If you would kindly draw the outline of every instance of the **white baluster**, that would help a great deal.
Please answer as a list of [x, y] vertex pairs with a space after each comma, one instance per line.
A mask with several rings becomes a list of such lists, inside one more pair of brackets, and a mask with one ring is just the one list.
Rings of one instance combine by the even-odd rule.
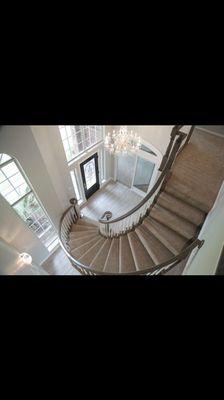
[[129, 227], [130, 227], [131, 230], [133, 226], [134, 223], [135, 225], [136, 217], [136, 213], [135, 213], [131, 215]]
[[124, 233], [126, 224], [125, 225], [126, 219], [123, 219], [122, 222], [122, 233]]
[[126, 226], [127, 230], [130, 230], [132, 226], [133, 222], [133, 214], [131, 215], [129, 215], [126, 220]]
[[119, 221], [119, 225], [116, 233], [119, 234], [121, 231], [121, 221]]
[[137, 210], [137, 220], [139, 223], [140, 215], [140, 210]]
[[127, 226], [127, 230], [130, 230], [132, 228], [133, 220], [133, 214], [129, 216], [128, 215], [126, 226]]
[[70, 225], [72, 225], [72, 217], [71, 212], [69, 212], [68, 217], [69, 226]]

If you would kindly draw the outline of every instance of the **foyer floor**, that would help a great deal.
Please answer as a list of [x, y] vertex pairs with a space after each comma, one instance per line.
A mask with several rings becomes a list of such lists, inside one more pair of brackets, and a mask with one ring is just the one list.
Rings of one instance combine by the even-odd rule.
[[[118, 217], [128, 211], [135, 206], [141, 201], [142, 197], [137, 194], [122, 184], [118, 182], [110, 182], [95, 193], [81, 209], [81, 211], [86, 217], [96, 221], [102, 216], [105, 211], [110, 210], [114, 217]], [[42, 266], [46, 272], [47, 272], [51, 275], [80, 275], [71, 264], [70, 261], [61, 248], [58, 248], [48, 259]]]
[[113, 215], [113, 218], [118, 217], [130, 210], [134, 207], [141, 201], [142, 197], [137, 194], [121, 183], [111, 181], [101, 189], [95, 193], [81, 209], [81, 211], [85, 217], [98, 221], [105, 211], [111, 211]]

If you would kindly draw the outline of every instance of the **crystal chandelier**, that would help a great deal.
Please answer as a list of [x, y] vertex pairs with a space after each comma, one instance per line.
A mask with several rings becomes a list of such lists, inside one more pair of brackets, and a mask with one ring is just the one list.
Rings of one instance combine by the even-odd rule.
[[131, 129], [130, 133], [127, 128], [128, 127], [122, 127], [117, 131], [113, 130], [113, 132], [112, 133], [108, 132], [105, 138], [104, 142], [106, 150], [108, 150], [111, 154], [126, 153], [129, 151], [134, 152], [138, 151], [141, 145], [140, 138], [140, 136], [136, 133], [134, 133]]

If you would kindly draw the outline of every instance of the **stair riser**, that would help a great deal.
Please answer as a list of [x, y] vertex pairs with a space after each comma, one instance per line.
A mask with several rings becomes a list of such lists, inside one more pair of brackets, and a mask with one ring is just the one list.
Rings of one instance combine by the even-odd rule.
[[68, 242], [71, 248], [74, 247], [78, 247], [90, 240], [96, 237], [95, 233], [94, 235], [90, 235], [79, 238], [74, 239], [70, 239], [69, 242]]
[[92, 261], [90, 265], [91, 266], [94, 268], [94, 266], [97, 270], [102, 271], [104, 270], [105, 263], [107, 258], [108, 254], [111, 244], [112, 241], [109, 239], [107, 239], [101, 249], [101, 250], [95, 257]]
[[88, 223], [84, 221], [81, 219], [79, 219], [76, 224], [77, 226], [81, 226], [89, 228], [96, 228], [94, 229], [98, 228], [98, 224], [96, 224]]
[[145, 248], [139, 239], [137, 234], [135, 233], [137, 232], [132, 232], [128, 234], [128, 235], [130, 246], [132, 250], [133, 257], [135, 261], [136, 269], [140, 270], [151, 267], [151, 266], [155, 266], [155, 264]]
[[102, 238], [101, 237], [97, 243], [96, 243], [94, 247], [92, 247], [84, 254], [79, 258], [79, 262], [80, 261], [86, 265], [88, 265], [89, 266], [96, 255], [98, 253], [104, 242], [104, 239]]
[[73, 232], [97, 232], [98, 230], [98, 228], [89, 228], [84, 226], [77, 225], [73, 226], [72, 231]]
[[140, 228], [136, 230], [136, 232], [140, 239], [143, 244], [156, 265], [158, 265], [174, 257], [174, 254], [169, 251], [151, 232], [145, 232], [143, 227], [140, 227]]
[[167, 247], [169, 251], [176, 255], [183, 249], [187, 241], [186, 239], [181, 236], [179, 236], [176, 232], [169, 229], [169, 228], [162, 225], [150, 218], [149, 218], [144, 221], [143, 225], [166, 247]]
[[119, 262], [119, 239], [113, 239], [111, 245], [106, 262], [105, 263], [104, 271], [107, 272], [111, 272], [117, 274], [118, 274], [120, 269]]
[[121, 236], [119, 239], [119, 245], [120, 265], [120, 269], [119, 269], [121, 273], [126, 272], [132, 272], [136, 271], [136, 269], [135, 262], [133, 257], [131, 248], [129, 242], [127, 234], [126, 236]]

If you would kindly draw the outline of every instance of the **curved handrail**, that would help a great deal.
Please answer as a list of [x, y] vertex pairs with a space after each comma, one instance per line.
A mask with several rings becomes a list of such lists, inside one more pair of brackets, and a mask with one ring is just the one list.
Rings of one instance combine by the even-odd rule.
[[100, 219], [99, 222], [104, 224], [111, 223], [109, 224], [117, 222], [129, 216], [142, 207], [145, 203], [145, 202], [149, 200], [155, 192], [164, 178], [168, 170], [165, 168], [159, 178], [156, 183], [148, 194], [142, 199], [140, 203], [139, 203], [129, 211], [121, 216], [116, 218], [112, 220], [107, 221], [104, 219]]
[[113, 215], [111, 211], [105, 211], [103, 215], [101, 216], [100, 220], [104, 220], [105, 217], [106, 219], [107, 220], [108, 220], [113, 217], [111, 216]]
[[[82, 269], [86, 270], [90, 275], [93, 271], [90, 267], [81, 263], [80, 261], [76, 260], [73, 256], [68, 250], [63, 243], [64, 241], [62, 237], [62, 225], [65, 218], [74, 207], [75, 206], [70, 206], [62, 215], [59, 226], [59, 242], [63, 250], [66, 254], [67, 256], [75, 267], [79, 270], [79, 268]], [[100, 271], [94, 271], [97, 275], [99, 273], [100, 275]]]
[[[195, 239], [190, 245], [185, 248], [177, 255], [167, 261], [153, 267], [149, 267], [142, 270], [132, 272], [122, 273], [122, 275], [150, 275], [159, 274], [164, 271], [166, 272], [175, 266], [181, 261], [185, 259], [192, 251], [193, 249], [197, 247], [200, 249], [204, 242], [204, 240]], [[114, 273], [94, 270], [88, 266], [83, 264], [79, 261], [75, 259], [65, 246], [64, 241], [62, 235], [62, 230], [63, 222], [66, 217], [71, 211], [75, 207], [70, 206], [63, 214], [60, 220], [59, 235], [59, 241], [62, 248], [74, 267], [80, 272], [83, 273], [83, 269], [87, 275], [115, 275]]]
[[[182, 149], [181, 145], [185, 137], [187, 139], [184, 144], [189, 140], [189, 136], [181, 131], [180, 133], [180, 128], [184, 125], [179, 125], [174, 128], [171, 133], [174, 137], [174, 141], [172, 137], [172, 146], [170, 146], [168, 158], [158, 180], [152, 189], [144, 199], [136, 206], [131, 210], [122, 216], [111, 221], [112, 213], [107, 210], [98, 222], [103, 223], [109, 233], [109, 224], [119, 221], [128, 217], [143, 206], [152, 196], [163, 182], [166, 182], [167, 176], [170, 172], [173, 162]], [[59, 237], [59, 241], [62, 248], [74, 267], [83, 274], [92, 275], [114, 275], [114, 273], [94, 270], [88, 266], [75, 259], [70, 251], [70, 248], [68, 244], [68, 239], [72, 223], [75, 223], [79, 218], [80, 214], [77, 208], [77, 199], [71, 199], [70, 203], [72, 204], [63, 214], [60, 220]], [[191, 252], [196, 247], [200, 248], [204, 242], [203, 240], [195, 239], [192, 243], [183, 249], [178, 255], [163, 263], [155, 266], [146, 268], [143, 270], [125, 273], [121, 275], [157, 275], [166, 272], [175, 266], [181, 261], [185, 259]], [[193, 125], [189, 133], [192, 135], [193, 129]], [[175, 140], [176, 134], [178, 137], [176, 141]]]
[[116, 218], [112, 220], [107, 221], [104, 219], [99, 219], [99, 223], [105, 224], [110, 224], [118, 222], [124, 219], [133, 214], [138, 210], [151, 198], [158, 188], [168, 173], [169, 172], [182, 141], [186, 136], [186, 134], [178, 131], [178, 137], [173, 147], [173, 149], [168, 160], [167, 159], [165, 167], [163, 170], [159, 178], [153, 187], [147, 195], [143, 198], [141, 202], [126, 213], [121, 216]]
[[180, 134], [180, 129], [185, 125], [175, 125], [172, 130], [170, 136], [170, 141], [168, 145], [159, 168], [159, 171], [162, 171], [168, 159], [175, 140], [175, 137]]

